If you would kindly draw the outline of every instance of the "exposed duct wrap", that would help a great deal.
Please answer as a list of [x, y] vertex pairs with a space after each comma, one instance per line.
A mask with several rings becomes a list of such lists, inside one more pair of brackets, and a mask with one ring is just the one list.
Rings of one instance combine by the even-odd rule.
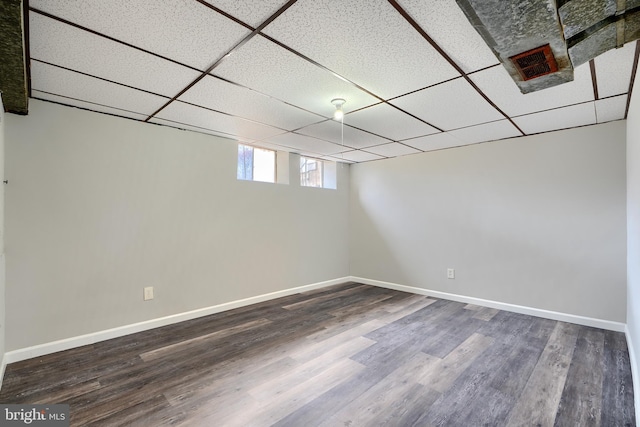
[[[621, 47], [625, 43], [640, 38], [640, 0], [545, 0], [534, 2], [527, 2], [519, 0], [456, 0], [467, 17], [499, 59], [523, 93], [527, 93], [547, 88], [573, 80], [573, 69], [578, 66], [613, 48]], [[558, 71], [528, 80], [525, 80], [512, 61], [513, 57], [548, 44], [558, 66]]]

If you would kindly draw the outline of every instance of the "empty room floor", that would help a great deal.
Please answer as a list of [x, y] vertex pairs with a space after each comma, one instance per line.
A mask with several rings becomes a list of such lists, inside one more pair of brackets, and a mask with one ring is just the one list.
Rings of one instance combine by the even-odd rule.
[[68, 403], [71, 409], [71, 426], [137, 426], [380, 426], [635, 426], [631, 373], [625, 334], [354, 283], [348, 283], [278, 299], [8, 365], [0, 397], [2, 403]]

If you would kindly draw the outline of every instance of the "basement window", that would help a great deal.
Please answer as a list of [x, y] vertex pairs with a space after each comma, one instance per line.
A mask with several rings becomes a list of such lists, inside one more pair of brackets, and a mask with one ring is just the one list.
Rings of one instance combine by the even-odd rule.
[[266, 182], [275, 183], [276, 179], [276, 151], [265, 149], [239, 144], [238, 147], [237, 180], [244, 180]]
[[330, 162], [308, 157], [300, 156], [300, 185], [306, 187], [310, 187], [336, 189], [336, 162]]

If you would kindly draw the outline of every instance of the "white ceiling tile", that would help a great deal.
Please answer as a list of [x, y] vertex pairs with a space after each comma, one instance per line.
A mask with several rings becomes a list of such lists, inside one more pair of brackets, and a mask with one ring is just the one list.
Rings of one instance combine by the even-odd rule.
[[619, 96], [613, 97], [595, 101], [597, 120], [598, 123], [624, 119], [627, 101], [627, 95], [623, 95]]
[[466, 144], [462, 141], [453, 137], [449, 131], [435, 134], [403, 141], [403, 143], [411, 146], [423, 151], [429, 151], [438, 150], [444, 148], [454, 147]]
[[333, 157], [344, 159], [348, 161], [356, 162], [362, 162], [383, 159], [384, 157], [375, 154], [357, 150], [353, 151], [342, 153], [338, 156]]
[[431, 0], [426, 2], [422, 0], [399, 0], [400, 4], [432, 39], [467, 73], [499, 63], [497, 58], [468, 20], [455, 0]]
[[575, 105], [514, 118], [515, 123], [526, 133], [531, 134], [593, 124], [596, 123], [595, 111], [593, 101], [581, 104]]
[[328, 155], [342, 152], [349, 149], [339, 145], [315, 138], [295, 133], [286, 133], [266, 139], [265, 142], [272, 143], [292, 148], [302, 153], [312, 153], [315, 155]]
[[387, 98], [399, 95], [460, 75], [388, 2], [373, 2], [366, 0], [337, 1], [333, 0], [315, 0], [295, 3], [263, 31], [267, 34], [380, 96]]
[[324, 160], [328, 160], [330, 161], [348, 164], [356, 163], [354, 161], [348, 160], [342, 157], [341, 158], [341, 154], [334, 156], [321, 156], [320, 158]]
[[105, 113], [118, 116], [136, 119], [137, 120], [145, 120], [149, 115], [132, 112], [122, 109], [114, 108], [98, 104], [82, 101], [75, 99], [43, 92], [36, 90], [32, 90], [31, 97], [33, 98], [51, 101], [62, 104], [97, 112]]
[[600, 98], [627, 93], [629, 89], [629, 85], [633, 66], [636, 43], [627, 43], [624, 47], [607, 51], [594, 59], [596, 70], [598, 93]]
[[150, 119], [149, 123], [171, 127], [176, 129], [195, 132], [219, 137], [235, 141], [249, 144], [255, 141], [254, 140], [235, 136], [231, 135], [221, 132], [217, 132], [213, 130], [207, 129], [200, 127], [163, 119], [159, 119], [154, 117], [155, 118]]
[[231, 15], [245, 23], [257, 28], [258, 26], [281, 8], [288, 1], [284, 0], [262, 0], [258, 1], [252, 0], [204, 0], [208, 3]]
[[197, 72], [151, 55], [95, 35], [32, 12], [30, 16], [30, 58], [77, 70], [81, 72], [163, 95], [172, 97], [189, 84], [201, 74]]
[[366, 151], [372, 153], [380, 155], [386, 157], [395, 157], [418, 153], [421, 151], [414, 148], [398, 143], [392, 143], [376, 146], [367, 148]]
[[449, 130], [486, 122], [498, 120], [505, 117], [493, 107], [463, 78], [453, 80], [392, 100], [391, 103], [400, 107], [404, 110], [444, 130]]
[[191, 88], [178, 99], [230, 114], [289, 130], [293, 130], [319, 121], [322, 117], [304, 110], [297, 108], [250, 89], [235, 85], [210, 76], [207, 76]]
[[30, 6], [45, 11], [119, 40], [199, 69], [205, 70], [251, 31], [194, 0], [108, 0], [83, 0], [79, 2], [75, 0], [30, 0]]
[[574, 71], [574, 81], [528, 94], [522, 94], [503, 66], [494, 67], [469, 76], [487, 96], [503, 111], [510, 116], [520, 115], [593, 100], [594, 96], [590, 70], [588, 64], [583, 64]]
[[166, 103], [169, 99], [137, 90], [56, 67], [38, 62], [31, 62], [31, 74], [32, 90], [46, 92], [108, 107], [120, 109], [148, 116]]
[[349, 114], [345, 115], [344, 121], [359, 128], [364, 129], [384, 137], [394, 140], [399, 140], [436, 133], [438, 130], [386, 104], [380, 104]]
[[237, 136], [252, 139], [262, 138], [279, 134], [284, 132], [282, 130], [255, 122], [205, 109], [180, 102], [174, 102], [158, 113], [157, 117], [159, 118], [204, 128], [232, 136]]
[[[296, 132], [333, 142], [337, 144], [342, 144], [341, 123], [334, 120], [326, 120], [326, 121], [303, 128]], [[388, 143], [390, 140], [359, 130], [345, 124], [344, 129], [344, 145], [353, 148], [361, 148]]]
[[343, 98], [347, 101], [344, 106], [345, 112], [376, 103], [377, 99], [338, 78], [268, 40], [259, 36], [253, 38], [214, 70], [214, 74], [316, 113], [331, 117], [336, 108], [330, 103], [333, 98]]
[[468, 144], [484, 142], [508, 138], [513, 137], [522, 136], [522, 134], [512, 123], [507, 120], [498, 121], [460, 129], [449, 132], [452, 136]]

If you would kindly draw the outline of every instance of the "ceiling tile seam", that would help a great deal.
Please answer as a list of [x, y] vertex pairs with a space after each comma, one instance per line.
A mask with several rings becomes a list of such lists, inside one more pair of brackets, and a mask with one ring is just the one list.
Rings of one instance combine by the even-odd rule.
[[449, 83], [455, 80], [460, 79], [463, 77], [461, 76], [457, 76], [452, 78], [451, 78], [425, 87], [414, 90], [413, 90], [409, 92], [386, 99], [387, 102], [390, 102], [399, 98], [407, 96], [421, 91], [433, 88], [442, 84]]
[[[298, 136], [310, 138], [320, 141], [325, 142], [341, 147], [347, 147], [355, 149], [357, 149], [356, 147], [346, 146], [348, 145], [338, 143], [321, 138], [314, 136], [299, 133], [295, 131], [287, 131], [284, 133], [276, 136], [280, 136], [286, 133], [289, 133]], [[262, 139], [262, 140], [266, 142], [270, 142], [269, 139], [274, 137], [269, 137]]]
[[345, 77], [312, 59], [268, 35], [261, 33], [261, 36], [305, 60], [321, 69], [330, 73], [336, 77], [360, 90], [381, 101], [380, 103], [364, 107], [357, 110], [358, 111], [377, 105], [384, 103], [404, 113], [409, 115], [418, 120], [440, 131], [444, 131], [442, 129], [416, 116], [409, 113], [394, 105], [389, 103], [382, 97], [374, 93], [355, 82]]
[[[241, 137], [237, 135], [231, 134], [230, 133], [210, 128], [206, 128], [201, 126], [185, 123], [179, 121], [160, 118], [156, 119], [161, 120], [179, 125], [187, 126], [191, 128], [195, 128], [215, 132], [221, 134], [228, 135], [228, 139], [236, 140]], [[149, 122], [145, 122], [152, 124], [158, 124], [162, 125], [161, 123]], [[192, 129], [183, 128], [179, 128], [188, 131]], [[172, 127], [174, 126], [169, 126]]]
[[222, 77], [215, 74], [209, 73], [208, 75], [213, 78], [220, 80], [224, 82], [250, 91], [292, 107], [300, 110], [314, 115], [324, 119], [329, 119], [329, 117], [326, 117], [321, 114], [312, 111], [302, 107], [296, 105], [273, 96], [262, 92], [252, 88], [233, 81]]
[[[393, 139], [379, 135], [373, 132], [351, 125], [347, 123], [343, 123], [343, 125], [357, 130], [386, 140], [389, 142], [395, 142]], [[315, 123], [310, 124], [291, 130], [291, 132], [297, 132], [307, 127], [313, 126], [319, 124], [334, 120], [335, 119], [327, 118]], [[358, 111], [366, 107], [362, 108], [354, 111]], [[349, 113], [346, 113], [345, 116], [346, 118]], [[378, 105], [380, 104], [375, 104]]]
[[479, 73], [501, 65], [501, 64], [499, 61], [498, 63], [488, 66], [482, 68], [466, 73], [469, 76], [473, 74]]
[[632, 92], [637, 71], [639, 56], [640, 58], [640, 40], [636, 41], [636, 46], [632, 68], [629, 86], [627, 102], [625, 110], [624, 119], [627, 119], [630, 105]]
[[[576, 126], [573, 126], [566, 128], [555, 129], [538, 132], [528, 134], [525, 136], [533, 136], [540, 135], [553, 132], [557, 132], [561, 131], [570, 130], [588, 127], [597, 125], [599, 124], [595, 122], [593, 123]], [[518, 136], [519, 139], [522, 136]], [[587, 101], [590, 102], [595, 102], [593, 101]], [[624, 119], [619, 119], [622, 120]]]
[[589, 65], [590, 69], [593, 88], [594, 96], [594, 100], [598, 100], [599, 99], [598, 90], [597, 79], [596, 68], [594, 59], [589, 60]]
[[29, 15], [29, 0], [23, 0], [22, 9], [23, 19], [22, 17], [23, 27], [24, 55], [26, 72], [27, 92], [28, 97], [31, 97], [32, 87], [31, 80], [30, 59], [31, 61], [30, 52], [30, 38]]
[[451, 65], [458, 71], [461, 75], [488, 103], [508, 120], [524, 135], [525, 135], [524, 131], [503, 111], [478, 87], [457, 63], [446, 53], [406, 11], [400, 6], [396, 0], [388, 0], [389, 2], [422, 37], [431, 44], [434, 49]]
[[[85, 103], [121, 111], [141, 115], [139, 116], [143, 116], [146, 114], [138, 112], [112, 106], [89, 101], [85, 100], [79, 99], [72, 97], [34, 88], [33, 91], [68, 99], [71, 100]], [[38, 100], [52, 103], [68, 107], [77, 108], [83, 110], [100, 114], [107, 114], [112, 116], [119, 117], [141, 122], [142, 120], [110, 113], [94, 110], [87, 108], [46, 99], [37, 96], [33, 96], [30, 98]]]
[[[507, 119], [502, 118], [501, 119], [493, 120], [488, 121], [474, 124], [460, 127], [458, 128], [450, 129], [442, 133], [446, 133], [448, 134], [452, 132], [460, 130], [488, 124], [500, 122], [505, 120]], [[429, 134], [421, 136], [408, 138], [403, 139], [396, 142], [403, 142], [412, 140], [418, 138], [422, 138], [424, 137], [439, 134], [437, 133], [435, 134]]]
[[157, 93], [136, 87], [101, 77], [90, 74], [56, 64], [34, 58], [31, 58], [33, 61], [49, 65], [58, 68], [82, 75], [100, 80], [113, 84], [131, 89], [153, 95], [167, 99], [169, 99], [168, 96]]
[[255, 31], [255, 28], [232, 15], [226, 12], [211, 4], [204, 0], [195, 0], [195, 1], [208, 8], [212, 10], [229, 19], [251, 31]]
[[592, 104], [594, 113], [595, 120], [596, 124], [599, 123], [598, 114], [598, 112], [596, 106], [596, 101], [594, 100]]
[[175, 100], [176, 102], [188, 105], [227, 116], [243, 120], [261, 125], [268, 126], [280, 130], [284, 132], [290, 132], [290, 130], [281, 127], [251, 119], [246, 117], [240, 116], [223, 111], [218, 110], [197, 104], [181, 100]]
[[[514, 117], [512, 118], [519, 118], [546, 112], [558, 110], [565, 108], [577, 106], [596, 102], [593, 100], [587, 100], [589, 101], [584, 101], [571, 104], [568, 104], [561, 106], [545, 109], [527, 113], [512, 116]], [[613, 98], [611, 97], [606, 97], [609, 98]], [[615, 96], [619, 96], [621, 95], [617, 95]], [[605, 99], [607, 98], [602, 98]], [[529, 135], [531, 134], [526, 134]]]
[[67, 20], [56, 16], [47, 12], [45, 12], [35, 8], [29, 8], [30, 11], [44, 16], [57, 21], [106, 39], [123, 45], [156, 57], [170, 62], [197, 72], [202, 73], [202, 70], [196, 68], [172, 59], [145, 49], [107, 35]]
[[218, 66], [227, 58], [259, 33], [265, 27], [278, 17], [298, 0], [290, 0], [279, 9], [259, 26], [250, 33], [244, 37], [223, 55], [219, 58], [198, 77], [167, 102], [166, 104], [161, 107], [147, 118], [144, 122], [147, 122], [161, 111], [205, 77], [214, 69]]

